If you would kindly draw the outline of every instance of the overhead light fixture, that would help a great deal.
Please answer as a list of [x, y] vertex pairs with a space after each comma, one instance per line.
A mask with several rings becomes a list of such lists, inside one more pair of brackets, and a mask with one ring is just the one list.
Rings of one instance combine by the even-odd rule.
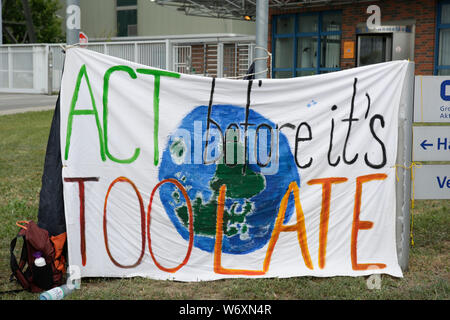
[[244, 20], [249, 21], [253, 20], [251, 19], [253, 18], [249, 15], [244, 15]]

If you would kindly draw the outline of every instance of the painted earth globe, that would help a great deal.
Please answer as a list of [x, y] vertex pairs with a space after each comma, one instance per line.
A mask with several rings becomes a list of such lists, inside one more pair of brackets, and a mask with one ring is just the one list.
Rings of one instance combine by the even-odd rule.
[[[213, 105], [208, 116], [208, 106], [199, 106], [195, 108], [183, 118], [176, 131], [171, 134], [164, 149], [159, 170], [159, 180], [176, 179], [182, 184], [190, 200], [193, 216], [194, 246], [208, 252], [213, 252], [215, 244], [219, 190], [222, 185], [226, 185], [225, 202], [223, 216], [223, 229], [222, 252], [232, 254], [246, 254], [261, 248], [270, 240], [282, 198], [286, 193], [290, 183], [294, 181], [300, 186], [300, 179], [292, 152], [286, 137], [273, 122], [253, 110], [231, 105]], [[173, 184], [167, 183], [160, 186], [159, 195], [165, 211], [179, 234], [187, 241], [189, 240], [189, 214], [186, 200], [179, 188]], [[294, 201], [291, 193], [285, 215], [284, 223], [288, 222], [294, 211]]]

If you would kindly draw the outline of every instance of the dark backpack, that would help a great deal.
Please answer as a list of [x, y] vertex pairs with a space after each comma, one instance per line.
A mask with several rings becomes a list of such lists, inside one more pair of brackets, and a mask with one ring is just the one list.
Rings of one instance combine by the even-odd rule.
[[[32, 221], [25, 221], [25, 226], [19, 225], [21, 228], [16, 237], [11, 241], [10, 250], [10, 261], [12, 274], [25, 290], [35, 293], [47, 290], [62, 284], [63, 272], [55, 267], [55, 258], [56, 252], [47, 230], [40, 228], [37, 224]], [[18, 263], [14, 253], [18, 237], [23, 239], [23, 245], [19, 262]], [[46, 265], [38, 268], [34, 262], [37, 251], [45, 259]]]

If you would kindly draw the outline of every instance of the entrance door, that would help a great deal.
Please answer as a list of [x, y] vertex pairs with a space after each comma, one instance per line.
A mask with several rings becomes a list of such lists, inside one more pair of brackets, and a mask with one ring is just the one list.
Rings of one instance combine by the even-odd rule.
[[377, 34], [373, 35], [372, 34], [368, 35], [358, 35], [358, 55], [357, 66], [363, 66], [378, 63], [390, 61], [392, 60], [392, 34]]

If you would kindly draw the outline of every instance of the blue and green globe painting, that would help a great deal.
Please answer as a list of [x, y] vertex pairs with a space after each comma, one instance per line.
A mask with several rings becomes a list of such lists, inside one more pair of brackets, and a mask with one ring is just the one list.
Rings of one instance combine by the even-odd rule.
[[[243, 124], [246, 116], [246, 108], [230, 105], [212, 105], [210, 117], [221, 129], [223, 137], [227, 128], [239, 128], [240, 138], [233, 140], [234, 158], [218, 161], [208, 164], [195, 160], [202, 156], [205, 149], [205, 135], [207, 128], [208, 106], [199, 106], [185, 116], [174, 133], [170, 136], [163, 152], [159, 173], [159, 180], [176, 179], [183, 185], [190, 199], [194, 218], [194, 246], [208, 252], [213, 252], [215, 243], [217, 204], [220, 186], [226, 184], [225, 205], [223, 219], [223, 233], [222, 252], [230, 254], [246, 254], [263, 247], [270, 240], [281, 201], [287, 190], [290, 183], [294, 180], [300, 187], [300, 180], [292, 153], [285, 135], [276, 129], [276, 124], [250, 109], [248, 115], [249, 128], [273, 128], [264, 138], [267, 143], [263, 144], [266, 158], [255, 162], [255, 150], [260, 148], [255, 136], [262, 140], [260, 132], [249, 136], [245, 144]], [[176, 229], [185, 240], [189, 241], [189, 216], [186, 201], [180, 191], [175, 185], [167, 183], [159, 187], [160, 197], [165, 210]], [[208, 150], [212, 150], [206, 159], [218, 158], [217, 150], [223, 150], [222, 141], [217, 134], [209, 137]], [[294, 196], [290, 195], [284, 223], [288, 222], [294, 211]], [[248, 161], [238, 161], [238, 154], [246, 151]], [[217, 129], [216, 124], [210, 123], [210, 129]], [[189, 134], [180, 135], [181, 131]]]

